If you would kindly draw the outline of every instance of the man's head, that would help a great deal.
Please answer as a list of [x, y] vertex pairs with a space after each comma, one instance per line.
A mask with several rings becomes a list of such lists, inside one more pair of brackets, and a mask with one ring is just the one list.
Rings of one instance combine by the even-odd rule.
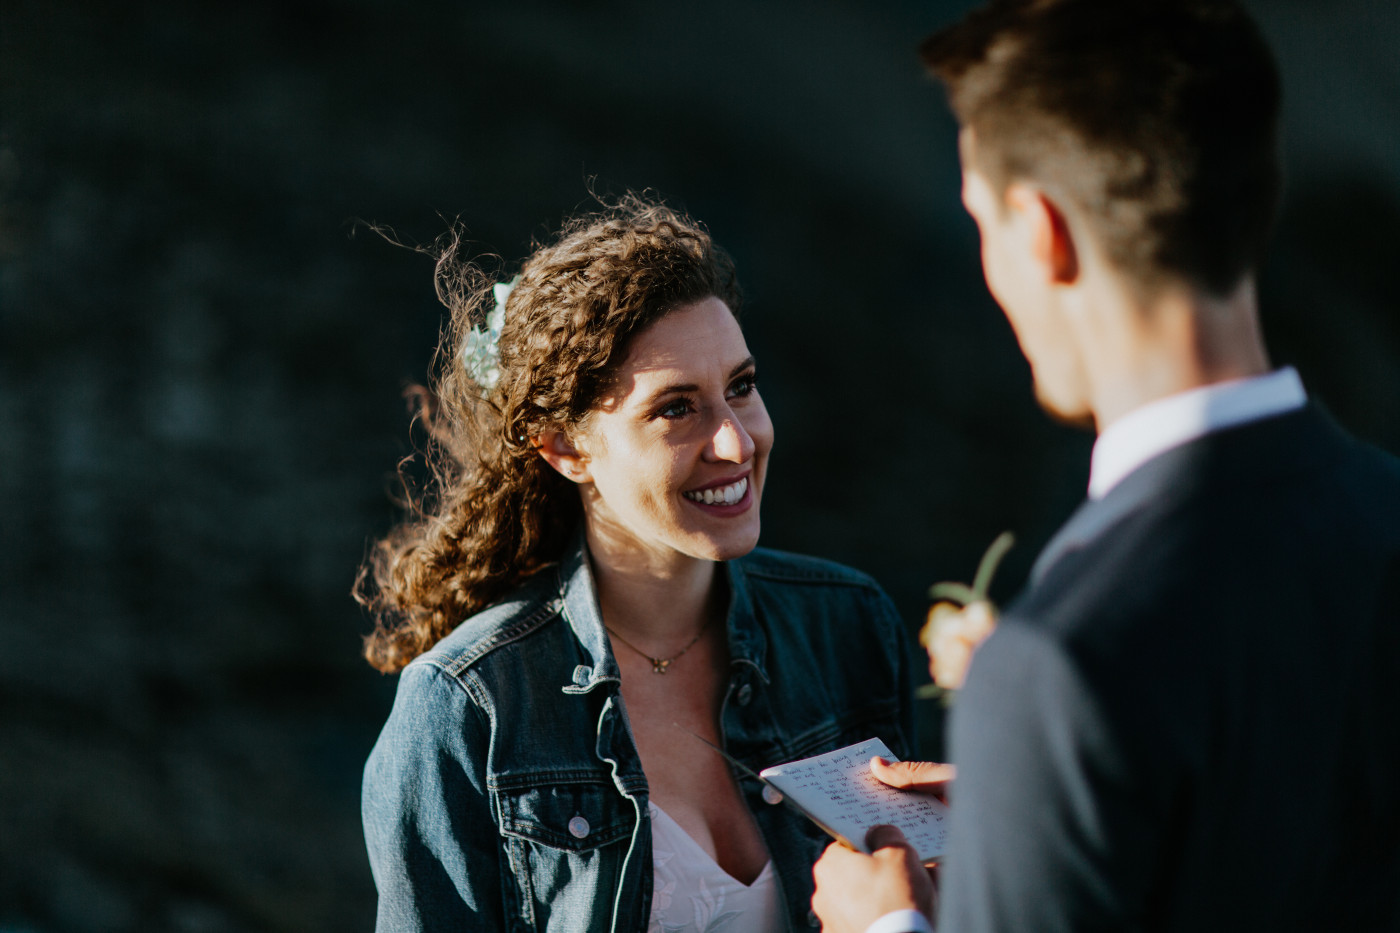
[[925, 64], [946, 84], [953, 109], [966, 135], [976, 139], [963, 153], [998, 197], [1016, 180], [1030, 182], [1051, 196], [1093, 239], [1101, 254], [1136, 291], [1150, 294], [1165, 283], [1183, 283], [1220, 297], [1230, 294], [1259, 265], [1273, 220], [1280, 178], [1275, 141], [1280, 84], [1272, 57], [1250, 18], [1234, 0], [995, 0], [958, 24], [931, 36], [921, 48]]

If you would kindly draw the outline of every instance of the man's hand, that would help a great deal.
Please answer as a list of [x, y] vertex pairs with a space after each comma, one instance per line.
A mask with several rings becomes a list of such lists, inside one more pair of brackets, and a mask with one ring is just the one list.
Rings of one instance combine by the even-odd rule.
[[870, 767], [875, 777], [884, 783], [901, 789], [930, 794], [947, 803], [948, 790], [956, 776], [956, 767], [950, 764], [908, 761], [886, 762], [882, 757], [871, 758]]
[[873, 854], [867, 855], [853, 851], [838, 843], [831, 844], [814, 867], [816, 886], [812, 907], [827, 933], [863, 933], [872, 923], [889, 912], [914, 908], [932, 921], [935, 893], [933, 881], [900, 831], [893, 826], [876, 826], [869, 831], [866, 842]]

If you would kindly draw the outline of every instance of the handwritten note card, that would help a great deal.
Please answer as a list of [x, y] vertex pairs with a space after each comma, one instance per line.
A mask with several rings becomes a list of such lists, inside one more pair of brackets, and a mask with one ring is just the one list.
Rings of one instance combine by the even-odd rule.
[[864, 843], [868, 828], [886, 823], [900, 828], [925, 863], [945, 853], [948, 807], [930, 795], [897, 789], [881, 783], [869, 770], [869, 760], [875, 756], [896, 760], [884, 743], [878, 737], [817, 756], [765, 769], [759, 775], [832, 836], [860, 852], [869, 852]]

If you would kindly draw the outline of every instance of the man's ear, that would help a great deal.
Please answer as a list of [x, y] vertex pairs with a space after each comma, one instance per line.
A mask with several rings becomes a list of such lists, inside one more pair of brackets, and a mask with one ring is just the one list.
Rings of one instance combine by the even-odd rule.
[[1006, 204], [1024, 226], [1031, 260], [1043, 270], [1048, 284], [1070, 285], [1078, 279], [1080, 270], [1077, 244], [1065, 214], [1058, 204], [1042, 190], [1022, 182], [1014, 182], [1007, 187], [1005, 194]]
[[535, 440], [535, 447], [541, 458], [567, 479], [580, 483], [592, 481], [588, 470], [586, 455], [577, 448], [561, 430], [549, 429], [541, 433]]

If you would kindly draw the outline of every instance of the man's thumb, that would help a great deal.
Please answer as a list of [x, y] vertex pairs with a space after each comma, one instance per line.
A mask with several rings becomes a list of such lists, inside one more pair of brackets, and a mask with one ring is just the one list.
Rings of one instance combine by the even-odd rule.
[[944, 763], [909, 761], [887, 762], [879, 757], [871, 760], [871, 772], [882, 782], [895, 787], [940, 795], [944, 793], [948, 784], [956, 777], [956, 766]]
[[867, 832], [866, 841], [867, 848], [872, 852], [884, 847], [893, 847], [908, 848], [909, 844], [905, 836], [899, 828], [889, 825], [878, 825], [873, 827]]

